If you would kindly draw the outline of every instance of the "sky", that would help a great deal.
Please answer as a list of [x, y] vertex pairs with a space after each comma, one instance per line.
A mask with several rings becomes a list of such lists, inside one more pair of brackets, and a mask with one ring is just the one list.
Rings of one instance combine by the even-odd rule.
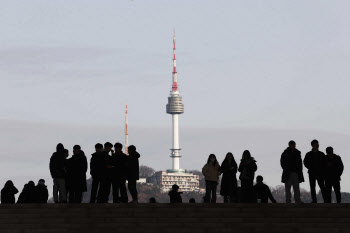
[[[140, 163], [161, 170], [170, 169], [171, 125], [171, 116], [166, 113], [165, 108], [171, 85], [173, 29], [176, 29], [177, 65], [179, 86], [186, 112], [180, 116], [180, 144], [182, 156], [179, 167], [186, 169], [201, 169], [210, 153], [215, 153], [221, 162], [228, 151], [232, 152], [238, 162], [244, 149], [249, 149], [258, 162], [258, 174], [263, 175], [267, 184], [274, 186], [280, 184], [281, 169], [279, 159], [289, 140], [294, 139], [303, 155], [309, 150], [311, 139], [319, 139], [322, 151], [328, 146], [333, 146], [336, 153], [342, 156], [345, 166], [342, 185], [344, 191], [350, 191], [350, 182], [346, 179], [350, 174], [347, 169], [350, 134], [350, 103], [349, 99], [350, 55], [350, 2], [338, 0], [330, 1], [323, 0], [295, 1], [278, 0], [258, 1], [154, 0], [150, 1], [132, 0], [106, 1], [78, 0], [74, 1], [42, 0], [0, 1], [0, 130], [0, 187], [8, 179], [12, 179], [20, 190], [29, 179], [45, 178], [50, 188], [52, 184], [48, 168], [48, 161], [58, 142], [62, 142], [70, 151], [74, 144], [80, 144], [89, 158], [97, 142], [124, 142], [124, 120], [125, 104], [129, 106], [129, 142], [136, 145], [141, 155]], [[308, 189], [308, 181], [301, 186]]]

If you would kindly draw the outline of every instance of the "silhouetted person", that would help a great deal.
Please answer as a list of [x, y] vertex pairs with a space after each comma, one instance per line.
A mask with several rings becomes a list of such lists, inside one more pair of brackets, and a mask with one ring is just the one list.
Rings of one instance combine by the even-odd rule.
[[122, 202], [123, 203], [127, 203], [128, 199], [126, 187], [126, 175], [127, 177], [126, 171], [127, 173], [126, 165], [127, 159], [127, 155], [123, 153], [122, 149], [123, 147], [121, 143], [116, 143], [114, 146], [115, 151], [112, 155], [112, 162], [113, 166], [112, 171], [112, 178], [113, 198], [113, 202], [116, 203]]
[[100, 188], [98, 193], [97, 202], [100, 203], [107, 203], [109, 199], [109, 196], [111, 188], [111, 184], [112, 180], [111, 181], [113, 165], [112, 164], [112, 159], [110, 155], [109, 154], [114, 152], [112, 149], [113, 145], [109, 142], [104, 143], [104, 149], [101, 154], [104, 165], [103, 164], [103, 169], [101, 175], [101, 179]]
[[294, 199], [296, 203], [302, 203], [300, 196], [300, 183], [304, 182], [303, 171], [302, 161], [301, 156], [301, 152], [296, 149], [296, 144], [293, 140], [289, 142], [289, 147], [282, 153], [280, 161], [281, 166], [283, 170], [282, 177], [282, 182], [285, 183], [286, 203], [291, 203], [291, 187], [293, 186], [294, 195]]
[[263, 177], [261, 176], [257, 176], [256, 179], [256, 183], [253, 188], [254, 190], [255, 196], [256, 194], [256, 199], [259, 200], [260, 198], [261, 202], [262, 203], [268, 203], [268, 200], [269, 198], [272, 203], [276, 203], [276, 201], [273, 196], [270, 189], [267, 185], [263, 183]]
[[316, 139], [311, 142], [312, 150], [306, 154], [303, 163], [304, 161], [304, 166], [308, 169], [310, 188], [311, 195], [312, 199], [312, 203], [317, 203], [316, 190], [316, 180], [321, 191], [323, 199], [324, 199], [324, 183], [325, 161], [325, 155], [323, 152], [319, 151], [319, 143]]
[[157, 203], [155, 198], [153, 197], [152, 196], [149, 200], [149, 203]]
[[248, 150], [245, 150], [242, 155], [242, 157], [238, 170], [240, 173], [239, 179], [241, 180], [242, 200], [240, 200], [244, 203], [251, 203], [255, 202], [255, 200], [253, 188], [253, 183], [257, 167], [255, 159], [253, 158]]
[[337, 203], [341, 203], [341, 199], [340, 184], [341, 176], [343, 172], [344, 168], [343, 161], [342, 163], [341, 157], [335, 154], [332, 147], [327, 147], [326, 150], [327, 155], [326, 156], [325, 180], [325, 197], [326, 195], [325, 202], [327, 203], [331, 203], [332, 201], [332, 187], [334, 190], [335, 194]]
[[195, 199], [193, 198], [192, 197], [189, 201], [189, 203], [196, 203]]
[[98, 142], [95, 146], [95, 153], [93, 153], [91, 158], [90, 161], [90, 173], [92, 178], [91, 193], [90, 199], [90, 203], [94, 203], [96, 202], [97, 192], [100, 186], [101, 189], [101, 181], [104, 170], [104, 162], [102, 154], [103, 149], [103, 145], [99, 143]]
[[210, 154], [208, 158], [207, 162], [202, 169], [202, 174], [203, 174], [205, 178], [206, 188], [206, 194], [204, 200], [207, 203], [211, 202], [212, 203], [216, 203], [216, 194], [219, 176], [221, 174], [219, 162], [218, 164], [215, 154]]
[[15, 204], [15, 194], [19, 193], [18, 192], [17, 188], [16, 188], [11, 180], [8, 180], [5, 184], [3, 189], [1, 191], [1, 203], [4, 204]]
[[129, 155], [127, 156], [126, 163], [126, 172], [128, 183], [128, 188], [130, 193], [132, 197], [132, 203], [137, 203], [138, 201], [138, 195], [136, 185], [137, 180], [139, 180], [139, 162], [140, 154], [136, 151], [136, 147], [134, 145], [130, 145], [128, 148]]
[[23, 189], [18, 198], [17, 203], [21, 204], [26, 203], [35, 203], [36, 201], [36, 196], [35, 183], [32, 181], [30, 181], [26, 184], [25, 184]]
[[51, 157], [49, 166], [50, 168], [50, 172], [53, 179], [53, 192], [54, 202], [57, 203], [66, 203], [67, 201], [66, 179], [66, 172], [65, 168], [66, 158], [63, 152], [64, 152], [64, 146], [60, 143], [56, 145], [56, 150]]
[[220, 194], [224, 197], [224, 203], [235, 202], [237, 202], [237, 197], [236, 193], [237, 187], [237, 180], [236, 176], [237, 170], [238, 169], [237, 164], [231, 152], [227, 153], [225, 158], [221, 165], [221, 172], [222, 174]]
[[170, 190], [168, 194], [170, 197], [170, 203], [182, 203], [182, 199], [181, 194], [184, 192], [178, 192], [179, 188], [179, 186], [175, 184], [173, 184], [171, 192]]
[[69, 202], [72, 203], [80, 203], [82, 202], [83, 192], [87, 191], [86, 175], [87, 169], [87, 159], [84, 153], [79, 145], [75, 145], [73, 148], [73, 156], [67, 161], [69, 186], [68, 188], [69, 192]]
[[44, 179], [40, 179], [38, 182], [37, 186], [35, 188], [35, 197], [36, 203], [47, 203], [49, 195], [48, 192], [47, 186], [45, 185], [45, 181]]

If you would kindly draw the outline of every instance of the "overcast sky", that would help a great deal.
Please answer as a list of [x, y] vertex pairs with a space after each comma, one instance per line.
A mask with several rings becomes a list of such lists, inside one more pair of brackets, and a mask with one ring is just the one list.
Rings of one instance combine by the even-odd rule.
[[[0, 104], [0, 145], [1, 149], [0, 186], [11, 177], [20, 189], [28, 179], [37, 180], [43, 176], [51, 186], [48, 168], [48, 161], [58, 142], [63, 142], [70, 150], [74, 144], [81, 144], [89, 159], [95, 142], [124, 142], [123, 131], [125, 104], [129, 105], [130, 142], [138, 147], [141, 154], [141, 163], [159, 169], [170, 169], [171, 117], [164, 112], [171, 85], [172, 55], [172, 34], [175, 27], [177, 39], [177, 65], [179, 85], [185, 106], [185, 112], [180, 118], [180, 145], [183, 149], [180, 167], [188, 169], [201, 169], [210, 153], [215, 153], [221, 161], [227, 151], [232, 151], [238, 161], [244, 149], [250, 149], [259, 166], [258, 173], [265, 176], [265, 181], [270, 185], [280, 184], [281, 169], [279, 165], [279, 157], [290, 139], [294, 139], [303, 155], [310, 149], [309, 142], [315, 138], [320, 139], [322, 151], [331, 144], [342, 157], [346, 167], [342, 183], [345, 191], [350, 191], [349, 174], [347, 170], [350, 134], [349, 86], [350, 82], [350, 1], [345, 0], [273, 1], [220, 1], [190, 0], [168, 1], [164, 0], [74, 1], [42, 0], [0, 1]], [[308, 189], [308, 182], [302, 186]]]

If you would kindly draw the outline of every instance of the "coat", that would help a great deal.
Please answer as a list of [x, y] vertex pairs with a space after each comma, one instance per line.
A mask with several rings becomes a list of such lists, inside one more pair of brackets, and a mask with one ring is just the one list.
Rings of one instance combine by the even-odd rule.
[[15, 194], [19, 193], [18, 192], [17, 188], [13, 186], [11, 187], [4, 187], [1, 191], [1, 203], [4, 204], [15, 204]]
[[240, 173], [239, 179], [242, 180], [254, 180], [255, 174], [256, 170], [257, 172], [257, 167], [256, 162], [253, 158], [249, 158], [247, 159], [241, 160], [238, 170]]
[[39, 184], [35, 187], [36, 203], [47, 203], [49, 195], [48, 192], [47, 186], [43, 184]]
[[127, 162], [128, 156], [122, 152], [119, 154], [115, 153], [111, 156], [112, 166], [113, 164], [112, 174], [112, 178], [120, 178], [125, 179], [127, 175]]
[[64, 179], [66, 178], [66, 174], [65, 165], [66, 159], [63, 153], [59, 152], [54, 152], [50, 159], [50, 162], [49, 166], [51, 175], [53, 179]]
[[79, 191], [83, 192], [87, 191], [86, 175], [87, 169], [87, 159], [83, 151], [82, 150], [79, 154], [75, 154], [67, 161], [68, 173], [68, 180], [67, 178], [68, 184], [68, 190]]
[[322, 178], [324, 177], [325, 167], [325, 157], [326, 157], [324, 153], [320, 151], [315, 152], [311, 151], [306, 154], [303, 162], [305, 167], [308, 169], [308, 173], [317, 177], [321, 177]]
[[325, 178], [326, 180], [335, 181], [339, 181], [341, 180], [341, 176], [343, 172], [344, 168], [344, 166], [340, 156], [336, 155], [332, 158], [331, 157], [327, 155], [325, 161], [326, 161]]
[[36, 195], [35, 186], [33, 186], [26, 184], [24, 188], [20, 194], [18, 198], [17, 203], [23, 204], [24, 203], [36, 203]]
[[220, 191], [220, 195], [225, 196], [232, 196], [235, 191], [237, 188], [237, 180], [236, 175], [238, 167], [237, 168], [237, 164], [234, 160], [233, 164], [229, 164], [225, 159], [222, 164], [220, 169], [222, 174], [221, 185]]
[[174, 190], [171, 190], [168, 194], [170, 197], [170, 203], [182, 203], [182, 200], [181, 193]]
[[295, 148], [293, 152], [289, 147], [282, 153], [280, 163], [283, 170], [281, 182], [286, 183], [289, 179], [289, 175], [292, 171], [293, 172], [297, 173], [298, 177], [300, 183], [304, 182], [303, 169], [302, 161], [301, 156], [301, 152]]
[[103, 173], [105, 168], [105, 164], [103, 156], [103, 152], [99, 153], [95, 152], [96, 153], [93, 153], [91, 158], [90, 161], [90, 173], [93, 178], [101, 177]]
[[262, 204], [263, 203], [267, 203], [268, 201], [268, 199], [270, 199], [272, 203], [276, 203], [276, 201], [273, 196], [270, 189], [266, 184], [262, 183], [257, 183], [253, 188], [257, 199], [261, 199]]
[[207, 181], [218, 181], [220, 174], [221, 176], [220, 166], [217, 161], [214, 166], [210, 161], [209, 163], [205, 164], [203, 168], [202, 169], [202, 173]]
[[125, 177], [129, 180], [139, 180], [139, 162], [140, 154], [136, 151], [131, 153], [127, 156], [125, 166], [126, 164], [126, 173], [127, 177]]

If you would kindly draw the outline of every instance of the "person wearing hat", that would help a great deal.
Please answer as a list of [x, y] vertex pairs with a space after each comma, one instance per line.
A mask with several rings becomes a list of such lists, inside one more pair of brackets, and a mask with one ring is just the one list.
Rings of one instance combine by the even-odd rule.
[[170, 196], [170, 203], [182, 203], [182, 199], [181, 194], [184, 192], [178, 192], [179, 188], [179, 186], [175, 184], [172, 186], [172, 190], [167, 194]]
[[44, 179], [40, 179], [38, 182], [38, 183], [35, 188], [36, 203], [47, 203], [49, 195], [48, 192], [47, 186], [45, 185], [45, 181]]

